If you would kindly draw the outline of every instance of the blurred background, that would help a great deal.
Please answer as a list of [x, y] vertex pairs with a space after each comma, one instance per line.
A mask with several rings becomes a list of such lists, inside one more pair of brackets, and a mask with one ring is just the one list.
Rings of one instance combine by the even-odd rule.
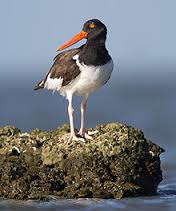
[[[176, 1], [172, 0], [164, 1], [166, 0], [114, 0], [108, 1], [96, 0], [78, 0], [72, 1], [66, 0], [62, 1], [54, 0], [0, 0], [0, 113], [0, 126], [13, 125], [20, 128], [25, 131], [30, 131], [34, 128], [49, 130], [56, 128], [64, 123], [68, 123], [67, 108], [67, 103], [65, 99], [57, 94], [45, 90], [34, 92], [33, 88], [36, 83], [42, 79], [51, 66], [58, 46], [62, 44], [81, 30], [83, 24], [87, 19], [98, 18], [108, 26], [108, 32], [107, 47], [114, 61], [115, 65], [114, 71], [111, 79], [108, 84], [99, 90], [90, 97], [87, 114], [87, 127], [93, 127], [99, 123], [105, 123], [117, 121], [127, 123], [144, 131], [146, 138], [150, 139], [167, 150], [162, 156], [165, 181], [169, 179], [169, 173], [175, 171], [175, 151], [176, 143], [175, 139], [176, 127], [176, 51], [176, 29], [175, 25], [176, 15]], [[76, 127], [79, 127], [79, 107], [80, 99], [76, 98], [74, 103], [76, 112], [75, 117]], [[74, 45], [79, 47], [84, 41]]]

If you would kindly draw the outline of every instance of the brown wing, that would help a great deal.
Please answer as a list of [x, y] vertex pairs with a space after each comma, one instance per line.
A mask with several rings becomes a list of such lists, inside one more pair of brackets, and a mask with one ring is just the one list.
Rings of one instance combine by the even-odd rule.
[[48, 74], [50, 74], [50, 78], [63, 78], [62, 86], [65, 86], [69, 84], [73, 79], [77, 77], [80, 73], [79, 67], [77, 65], [75, 60], [73, 60], [73, 57], [80, 52], [81, 49], [79, 48], [75, 48], [77, 49], [72, 49], [59, 54], [55, 57], [53, 66], [51, 68]]
[[45, 83], [49, 74], [50, 74], [50, 78], [61, 78], [63, 79], [62, 86], [65, 86], [69, 84], [73, 79], [77, 77], [80, 73], [79, 67], [77, 65], [75, 60], [73, 60], [73, 57], [77, 54], [79, 53], [83, 46], [81, 46], [81, 47], [73, 49], [68, 50], [63, 52], [59, 54], [54, 58], [54, 62], [51, 68], [47, 74], [44, 80], [40, 81], [34, 88], [34, 90], [36, 90], [44, 88]]

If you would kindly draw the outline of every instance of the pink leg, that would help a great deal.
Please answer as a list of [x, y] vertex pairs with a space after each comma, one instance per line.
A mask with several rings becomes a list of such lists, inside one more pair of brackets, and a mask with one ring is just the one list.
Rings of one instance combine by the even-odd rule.
[[69, 94], [67, 95], [68, 103], [68, 110], [70, 125], [70, 136], [68, 142], [72, 141], [70, 140], [80, 141], [84, 141], [84, 139], [82, 138], [77, 137], [75, 132], [74, 125], [74, 110], [72, 104], [73, 94]]
[[83, 135], [85, 132], [85, 111], [87, 106], [87, 102], [88, 96], [85, 96], [82, 101], [81, 104], [81, 125], [80, 129], [79, 134], [83, 136]]
[[89, 135], [92, 135], [98, 132], [99, 131], [88, 132], [86, 131], [85, 126], [85, 111], [86, 111], [88, 96], [90, 95], [86, 95], [86, 97], [85, 95], [81, 103], [81, 126], [79, 131], [79, 135], [80, 135], [86, 139], [91, 139], [93, 138]]
[[75, 136], [74, 123], [74, 110], [72, 106], [72, 101], [73, 95], [71, 94], [67, 96], [68, 100], [68, 110], [70, 125], [70, 136]]

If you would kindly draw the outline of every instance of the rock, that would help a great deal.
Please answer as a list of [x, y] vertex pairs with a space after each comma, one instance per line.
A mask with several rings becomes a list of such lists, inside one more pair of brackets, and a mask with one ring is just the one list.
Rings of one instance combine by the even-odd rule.
[[76, 198], [88, 197], [103, 198], [121, 198], [130, 196], [149, 195], [156, 194], [158, 184], [162, 181], [162, 172], [160, 166], [160, 153], [165, 151], [157, 145], [144, 138], [144, 134], [139, 130], [124, 124], [118, 123], [113, 123], [105, 125], [98, 125], [95, 129], [99, 131], [95, 136], [93, 140], [84, 142], [74, 142], [67, 144], [69, 128], [67, 125], [49, 132], [45, 132], [38, 129], [33, 130], [30, 134], [21, 132], [20, 130], [12, 126], [8, 126], [0, 129], [0, 197], [15, 199], [46, 199], [50, 195], [54, 195], [59, 197]]
[[18, 148], [14, 146], [11, 151], [11, 154], [9, 155], [15, 156], [19, 156], [20, 155], [20, 151], [19, 148]]

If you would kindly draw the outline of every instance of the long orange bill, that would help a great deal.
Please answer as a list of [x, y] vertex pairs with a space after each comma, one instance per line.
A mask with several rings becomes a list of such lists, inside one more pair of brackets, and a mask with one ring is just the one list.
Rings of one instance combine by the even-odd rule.
[[85, 38], [87, 38], [88, 33], [83, 31], [80, 32], [80, 33], [75, 36], [70, 40], [58, 48], [57, 51], [60, 51], [65, 49], [72, 45]]

